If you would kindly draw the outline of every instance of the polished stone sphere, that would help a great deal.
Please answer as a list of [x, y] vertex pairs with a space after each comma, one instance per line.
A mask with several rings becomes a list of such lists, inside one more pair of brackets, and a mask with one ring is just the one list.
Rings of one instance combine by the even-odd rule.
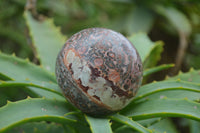
[[140, 57], [137, 51], [131, 42], [128, 40], [121, 34], [112, 30], [103, 28], [90, 28], [81, 31], [75, 34], [67, 41], [58, 55], [56, 65], [56, 74], [58, 83], [63, 92], [66, 99], [79, 109], [85, 113], [95, 116], [100, 116], [107, 115], [120, 110], [126, 106], [132, 100], [141, 84], [142, 80], [142, 65]]

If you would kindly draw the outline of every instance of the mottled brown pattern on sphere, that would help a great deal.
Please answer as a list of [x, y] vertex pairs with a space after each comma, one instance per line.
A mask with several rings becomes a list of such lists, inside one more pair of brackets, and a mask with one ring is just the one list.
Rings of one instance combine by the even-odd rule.
[[[142, 65], [141, 60], [136, 50], [132, 44], [121, 34], [108, 29], [100, 28], [89, 28], [81, 31], [71, 37], [66, 43], [58, 56], [57, 60], [56, 71], [58, 82], [68, 100], [70, 101], [81, 110], [92, 115], [100, 115], [104, 113], [108, 114], [119, 110], [128, 104], [135, 94], [139, 87], [141, 83], [142, 79]], [[122, 104], [119, 108], [115, 107], [114, 103], [104, 104], [108, 101], [104, 100], [105, 95], [102, 90], [106, 91], [111, 92], [110, 97], [117, 98]], [[89, 74], [89, 78], [88, 80], [87, 74]], [[100, 85], [103, 88], [99, 88]], [[74, 94], [78, 92], [78, 95]]]

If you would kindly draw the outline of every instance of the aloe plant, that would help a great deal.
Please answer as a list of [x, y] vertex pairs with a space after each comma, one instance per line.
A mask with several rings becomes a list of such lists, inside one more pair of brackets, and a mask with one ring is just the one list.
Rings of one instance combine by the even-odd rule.
[[[20, 87], [30, 95], [25, 99], [12, 102], [8, 101], [6, 105], [0, 107], [0, 132], [35, 132], [55, 132], [90, 133], [113, 133], [131, 132], [150, 133], [161, 133], [165, 132], [170, 133], [176, 133], [178, 132], [170, 119], [172, 117], [188, 118], [186, 120], [190, 121], [194, 131], [199, 129], [200, 113], [200, 83], [200, 70], [191, 70], [187, 73], [180, 73], [174, 77], [169, 77], [162, 81], [155, 81], [151, 83], [144, 83], [141, 87], [131, 103], [126, 108], [115, 114], [101, 118], [97, 118], [86, 115], [74, 107], [66, 101], [57, 84], [54, 72], [56, 57], [59, 51], [67, 38], [61, 34], [60, 29], [55, 26], [52, 19], [45, 19], [44, 21], [40, 22], [32, 17], [30, 11], [25, 11], [24, 17], [30, 33], [35, 50], [36, 56], [40, 62], [40, 66], [32, 63], [27, 59], [26, 60], [18, 58], [14, 55], [7, 55], [0, 52], [0, 89], [5, 89], [10, 87], [14, 90]], [[172, 67], [173, 67], [173, 64], [169, 64], [157, 66], [155, 64], [160, 60], [163, 49], [163, 45], [162, 41], [152, 42], [145, 33], [138, 33], [128, 37], [131, 42], [135, 45], [142, 59], [144, 66], [144, 78], [146, 78], [153, 73]]]

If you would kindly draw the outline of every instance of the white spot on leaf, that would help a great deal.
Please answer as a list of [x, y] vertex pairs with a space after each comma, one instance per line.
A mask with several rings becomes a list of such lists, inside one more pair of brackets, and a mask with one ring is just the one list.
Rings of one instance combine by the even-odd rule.
[[44, 112], [48, 111], [44, 108], [42, 108], [40, 109]]

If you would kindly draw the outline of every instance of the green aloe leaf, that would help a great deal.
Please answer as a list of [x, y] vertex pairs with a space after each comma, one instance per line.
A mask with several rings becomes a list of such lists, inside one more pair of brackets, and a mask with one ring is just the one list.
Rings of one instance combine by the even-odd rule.
[[[198, 70], [190, 69], [190, 71], [185, 73], [179, 72], [180, 73], [176, 76], [172, 77], [168, 77], [167, 80], [181, 79], [181, 80], [194, 83], [200, 83], [200, 70]], [[188, 93], [184, 91], [181, 91], [179, 92], [176, 93], [179, 94], [186, 96], [185, 97], [191, 98], [190, 99], [199, 101], [200, 100], [200, 96], [199, 93]], [[190, 126], [190, 131], [191, 133], [195, 133], [199, 131], [200, 129], [200, 123], [196, 121], [192, 120], [189, 120]]]
[[[52, 121], [60, 123], [64, 123], [66, 124], [69, 122], [76, 122], [76, 118], [71, 115], [67, 115], [68, 113], [71, 114], [74, 109], [68, 104], [64, 101], [53, 100], [49, 100], [44, 98], [37, 98], [31, 99], [33, 98], [30, 98], [23, 100], [12, 103], [13, 102], [8, 102], [8, 104], [0, 108], [0, 119], [1, 117], [0, 126], [0, 132], [3, 132], [17, 125], [28, 122], [37, 121], [44, 121], [44, 120], [48, 121]], [[17, 111], [17, 115], [16, 113]]]
[[189, 120], [190, 129], [190, 133], [198, 133], [200, 130], [200, 122], [192, 120]]
[[[138, 34], [134, 34], [131, 36], [127, 38], [133, 43], [133, 44], [138, 51], [139, 54], [143, 63], [144, 67], [144, 69], [154, 66], [160, 59], [161, 57], [161, 53], [163, 50], [163, 43], [161, 41], [155, 42], [155, 43], [150, 40], [146, 33], [136, 33]], [[151, 62], [151, 63], [149, 62], [150, 60]]]
[[175, 126], [171, 120], [169, 119], [164, 119], [162, 120], [157, 123], [156, 123], [149, 127], [147, 128], [153, 130], [160, 133], [178, 133], [178, 132]]
[[174, 81], [165, 81], [155, 82], [142, 86], [139, 90], [137, 94], [134, 98], [133, 101], [135, 101], [139, 99], [143, 98], [150, 95], [154, 93], [157, 93], [163, 91], [172, 90], [171, 93], [173, 93], [173, 90], [183, 90], [196, 92], [200, 93], [200, 84], [197, 84], [184, 81], [178, 80]]
[[149, 118], [151, 119], [139, 120], [137, 122], [145, 127], [149, 127], [154, 124], [159, 122], [164, 118]]
[[192, 29], [191, 26], [191, 25], [188, 19], [185, 15], [186, 14], [184, 14], [175, 8], [171, 7], [167, 7], [156, 5], [154, 9], [158, 12], [156, 13], [158, 13], [165, 17], [174, 27], [177, 31], [184, 33], [188, 35], [190, 34]]
[[[124, 125], [119, 127], [113, 132], [116, 133], [133, 133], [133, 129], [130, 127], [126, 125]], [[136, 133], [138, 133], [137, 131]]]
[[[21, 57], [25, 57], [29, 56], [31, 52], [31, 47], [30, 49], [29, 45], [27, 45], [26, 39], [23, 33], [23, 31], [19, 31], [13, 28], [13, 26], [11, 26], [7, 25], [7, 26], [0, 24], [0, 36], [4, 38], [7, 38], [7, 40], [10, 40], [14, 42], [16, 46], [17, 44], [19, 48], [20, 46], [20, 51], [19, 56]], [[13, 48], [9, 47], [9, 50]], [[13, 51], [12, 49], [11, 51]]]
[[133, 129], [141, 133], [154, 133], [152, 131], [144, 127], [138, 123], [134, 121], [129, 118], [122, 115], [116, 114], [109, 117], [111, 118], [111, 119], [124, 124], [129, 126]]
[[141, 58], [141, 59], [143, 63], [148, 56], [150, 52], [153, 48], [154, 47], [154, 43], [148, 38], [147, 34], [143, 33], [136, 33], [138, 34], [134, 34], [131, 36], [127, 38], [130, 40], [137, 50]]
[[158, 66], [144, 70], [143, 75], [144, 77], [157, 72], [164, 70], [169, 68], [174, 67], [174, 64], [165, 64]]
[[[147, 97], [150, 98], [158, 98], [162, 97], [175, 98], [187, 98], [191, 100], [200, 100], [200, 94], [197, 92], [188, 91], [184, 90], [176, 90], [170, 91], [172, 90], [166, 91], [168, 90], [164, 91], [158, 92]], [[184, 73], [180, 72], [177, 76], [171, 77], [167, 77], [167, 80], [170, 81], [176, 80], [179, 79], [183, 81], [194, 83], [195, 83], [199, 84], [200, 82], [200, 70], [196, 70], [192, 69], [188, 72]]]
[[[191, 66], [195, 68], [200, 68], [200, 64], [199, 61], [200, 63], [200, 59], [199, 55], [195, 55], [188, 53], [186, 55], [186, 61], [187, 65]], [[195, 47], [194, 49], [196, 49]]]
[[144, 32], [148, 33], [152, 27], [154, 20], [154, 14], [146, 8], [142, 7], [135, 7], [137, 8], [133, 8], [131, 11], [130, 10], [127, 14], [126, 18], [122, 20], [124, 24], [125, 21], [124, 27], [125, 25], [125, 31], [130, 35], [134, 33], [140, 32]]
[[150, 99], [157, 99], [165, 97], [170, 98], [175, 98], [180, 99], [187, 98], [191, 100], [195, 101], [200, 99], [200, 96], [199, 92], [190, 91], [186, 90], [181, 90], [182, 89], [178, 90], [171, 90], [161, 91], [150, 95], [145, 98]]
[[7, 76], [2, 73], [0, 73], [0, 80], [13, 80], [11, 78]]
[[173, 77], [167, 77], [167, 80], [171, 80], [178, 79], [185, 81], [196, 83], [200, 83], [200, 70], [198, 70], [190, 69], [190, 71], [185, 73], [179, 72], [179, 74]]
[[[23, 81], [28, 80], [33, 81], [48, 82], [57, 83], [56, 80], [55, 76], [39, 66], [36, 65], [26, 60], [21, 59], [14, 56], [8, 55], [1, 53], [0, 54], [0, 75], [3, 75], [5, 80], [5, 74], [8, 79]], [[60, 96], [54, 94], [54, 93], [39, 89], [37, 89], [33, 87], [29, 87], [30, 90], [36, 94], [36, 95], [41, 97], [44, 96], [48, 98], [56, 98], [61, 99]]]
[[40, 61], [44, 68], [54, 73], [55, 69], [55, 65], [57, 56], [59, 52], [64, 44], [66, 39], [61, 33], [59, 28], [55, 27], [55, 26], [52, 19], [46, 19], [45, 21], [41, 22], [40, 22], [36, 20], [31, 16], [30, 12], [26, 11], [25, 10], [24, 16], [27, 24], [29, 28], [31, 37], [37, 53], [37, 57]]
[[9, 87], [34, 87], [42, 89], [58, 94], [58, 95], [63, 96], [61, 91], [57, 84], [53, 83], [44, 82], [36, 81], [0, 81], [0, 88]]
[[145, 60], [143, 64], [143, 68], [145, 69], [150, 68], [156, 66], [157, 62], [161, 59], [161, 54], [163, 50], [163, 44], [164, 46], [163, 42], [159, 41], [155, 42], [154, 46], [148, 56]]
[[200, 121], [200, 103], [195, 102], [185, 99], [175, 99], [163, 98], [161, 99], [151, 99], [141, 102], [137, 103], [133, 103], [128, 106], [123, 110], [120, 112], [124, 115], [131, 117], [135, 120], [139, 120], [151, 118], [160, 117], [182, 117], [196, 120]]
[[1, 73], [15, 80], [25, 80], [38, 81], [51, 82], [56, 83], [56, 81], [55, 76], [51, 74], [47, 71], [39, 66], [36, 65], [32, 63], [27, 60], [24, 60], [14, 56], [8, 55], [1, 53], [0, 54], [0, 73]]
[[74, 130], [68, 128], [66, 129], [65, 127], [65, 130], [61, 124], [53, 123], [55, 122], [48, 123], [43, 121], [41, 122], [34, 122], [26, 123], [17, 127], [14, 128], [6, 132], [9, 133], [57, 133], [55, 132], [59, 133], [63, 133], [70, 132], [70, 133]]
[[96, 118], [86, 115], [85, 116], [85, 117], [90, 126], [90, 128], [92, 132], [93, 133], [112, 133], [112, 131], [109, 121], [109, 119], [105, 118]]

